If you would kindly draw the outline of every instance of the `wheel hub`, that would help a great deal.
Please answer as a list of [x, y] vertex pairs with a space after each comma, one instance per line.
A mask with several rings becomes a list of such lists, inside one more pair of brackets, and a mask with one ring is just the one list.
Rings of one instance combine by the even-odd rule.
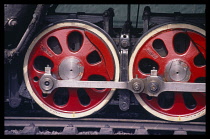
[[79, 59], [78, 59], [74, 57], [69, 57], [71, 58], [67, 58], [63, 60], [59, 66], [59, 73], [60, 77], [64, 80], [72, 79], [76, 80], [80, 80], [82, 78], [84, 71], [84, 67]]
[[183, 81], [185, 82], [189, 80], [190, 78], [191, 73], [187, 64], [181, 60], [174, 60], [170, 62], [169, 62], [166, 67], [165, 74], [166, 80], [169, 81]]

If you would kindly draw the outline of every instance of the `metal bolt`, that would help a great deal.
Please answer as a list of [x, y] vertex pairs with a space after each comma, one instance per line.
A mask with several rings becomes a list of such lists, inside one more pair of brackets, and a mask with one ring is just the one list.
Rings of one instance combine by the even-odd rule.
[[49, 86], [50, 82], [49, 81], [45, 81], [44, 84], [47, 86]]
[[139, 91], [141, 88], [141, 87], [140, 83], [136, 82], [133, 83], [133, 88], [135, 91]]
[[150, 91], [155, 92], [158, 90], [158, 84], [153, 82], [150, 84]]
[[17, 24], [17, 20], [15, 19], [11, 19], [8, 21], [8, 25], [11, 26], [16, 26]]
[[126, 40], [122, 40], [121, 42], [121, 46], [124, 48], [128, 46], [128, 41]]
[[124, 110], [127, 110], [128, 108], [128, 104], [126, 102], [122, 102], [121, 104], [121, 108]]
[[103, 127], [108, 128], [109, 128], [111, 127], [107, 124]]
[[46, 78], [41, 78], [39, 83], [41, 88], [46, 91], [47, 91], [53, 88], [54, 84], [51, 78], [45, 77]]

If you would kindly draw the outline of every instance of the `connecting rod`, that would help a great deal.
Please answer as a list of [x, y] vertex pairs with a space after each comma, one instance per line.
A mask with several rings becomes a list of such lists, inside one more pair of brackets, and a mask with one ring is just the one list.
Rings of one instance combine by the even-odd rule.
[[157, 97], [160, 93], [167, 91], [171, 91], [184, 92], [206, 92], [206, 83], [198, 83], [178, 82], [164, 82], [161, 77], [157, 76], [157, 70], [151, 70], [151, 75], [145, 79], [135, 78], [127, 82], [104, 81], [88, 81], [68, 80], [58, 80], [51, 75], [51, 67], [45, 67], [45, 73], [40, 79], [39, 84], [44, 94], [50, 94], [54, 89], [59, 88], [100, 88], [121, 89], [126, 89], [130, 90], [134, 93], [144, 93], [150, 95], [148, 96], [153, 96]]

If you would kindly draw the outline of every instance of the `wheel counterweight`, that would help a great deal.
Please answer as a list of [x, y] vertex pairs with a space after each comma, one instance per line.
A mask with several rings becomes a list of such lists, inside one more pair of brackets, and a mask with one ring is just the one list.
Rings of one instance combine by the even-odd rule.
[[[111, 98], [114, 92], [114, 89], [102, 89], [92, 88], [88, 89], [78, 88], [57, 88], [50, 94], [44, 94], [41, 90], [39, 83], [40, 79], [45, 72], [44, 68], [48, 66], [52, 68], [51, 73], [54, 78], [61, 80], [71, 80], [94, 81], [119, 81], [119, 61], [115, 46], [108, 34], [106, 34], [103, 30], [91, 23], [80, 20], [67, 20], [65, 21], [56, 23], [43, 30], [33, 41], [29, 47], [24, 60], [24, 76], [27, 88], [33, 98], [42, 108], [51, 113], [58, 116], [68, 118], [77, 118], [87, 116], [101, 109]], [[44, 81], [45, 86], [51, 85], [49, 81]]]
[[[205, 82], [206, 72], [206, 66], [205, 62], [206, 56], [206, 45], [205, 30], [193, 25], [182, 23], [173, 23], [169, 24], [160, 25], [151, 29], [141, 37], [136, 46], [133, 50], [130, 58], [129, 67], [129, 79], [135, 78], [137, 75], [139, 79], [148, 77], [153, 67], [157, 70], [157, 74], [162, 77], [164, 81], [173, 82], [198, 82], [200, 83]], [[134, 94], [140, 104], [148, 111], [154, 115], [158, 117], [166, 120], [175, 121], [187, 121], [195, 119], [205, 115], [206, 105], [206, 94], [201, 92], [170, 92], [172, 93], [163, 92], [157, 97], [151, 97], [145, 94]]]

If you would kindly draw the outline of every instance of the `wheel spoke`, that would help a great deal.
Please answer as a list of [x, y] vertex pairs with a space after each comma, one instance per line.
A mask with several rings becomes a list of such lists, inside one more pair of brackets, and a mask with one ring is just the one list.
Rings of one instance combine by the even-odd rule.
[[192, 40], [194, 44], [200, 46], [197, 48], [201, 50], [199, 51], [203, 51], [204, 50], [205, 52], [206, 48], [206, 38], [201, 35], [194, 32], [190, 32], [188, 31], [187, 33], [191, 40], [191, 42]]
[[39, 93], [39, 97], [42, 97], [40, 99], [42, 100], [48, 105], [55, 107], [56, 106], [54, 102], [53, 97], [57, 89], [55, 89], [51, 94], [45, 95], [40, 91]]
[[184, 55], [183, 55], [186, 60], [190, 62], [193, 61], [193, 60], [195, 57], [196, 56], [200, 53], [199, 52], [195, 45], [194, 45], [191, 41], [188, 49]]
[[62, 54], [67, 54], [67, 56], [70, 52], [68, 48], [67, 38], [68, 34], [73, 30], [68, 29], [64, 29], [62, 30], [58, 30], [52, 33], [48, 36], [48, 38], [52, 36], [56, 37], [58, 40], [60, 44], [62, 50]]
[[[49, 57], [49, 55], [45, 53], [40, 54], [40, 53], [37, 55], [33, 55], [33, 58], [31, 59], [35, 59], [30, 62], [31, 63], [30, 66], [34, 67], [34, 60], [40, 56], [43, 56], [47, 58], [53, 63], [53, 67], [50, 67], [53, 69], [51, 70], [52, 74], [53, 74], [57, 77], [59, 77], [58, 74], [59, 58], [60, 59], [57, 55], [52, 56], [54, 57]], [[43, 75], [44, 73], [44, 67], [48, 66], [46, 65], [42, 65], [43, 67], [42, 66], [43, 71], [38, 70], [40, 71], [34, 69], [33, 67], [33, 71], [34, 70], [37, 72], [41, 72], [39, 73], [39, 77]], [[44, 61], [37, 61], [41, 63]], [[48, 64], [50, 66], [51, 66], [49, 62]]]
[[[34, 59], [40, 56], [41, 56], [48, 58], [51, 62], [52, 60], [54, 67], [53, 65], [52, 72], [58, 71], [57, 70], [58, 66], [60, 61], [62, 57], [61, 57], [53, 52], [47, 45], [38, 45], [38, 47], [37, 47], [38, 49], [35, 49], [35, 53], [36, 52], [33, 56], [32, 54], [32, 59]], [[42, 62], [41, 60], [40, 62]]]
[[159, 110], [157, 109], [161, 109], [159, 106], [158, 102], [158, 98], [156, 97], [149, 97], [151, 99], [148, 99], [148, 97], [146, 94], [142, 94], [139, 96], [143, 97], [143, 98], [147, 104], [148, 105], [153, 108]]
[[95, 91], [92, 89], [85, 89], [85, 90], [90, 98], [90, 105], [96, 105], [94, 104], [98, 103], [99, 100], [103, 100], [103, 99], [106, 95], [104, 94], [106, 94], [111, 90], [109, 89], [104, 90], [106, 91], [100, 92], [100, 93]]
[[83, 33], [85, 37], [84, 36], [84, 40], [80, 50], [79, 49], [79, 54], [83, 54], [82, 57], [83, 55], [85, 59], [87, 56], [88, 55], [92, 52], [96, 50], [97, 50], [95, 46], [93, 45], [85, 35], [84, 33]]
[[78, 97], [77, 90], [79, 90], [74, 88], [70, 88], [68, 89], [69, 95], [69, 102], [68, 100], [66, 107], [65, 105], [65, 110], [72, 111], [79, 111], [84, 109], [84, 105], [83, 107], [82, 104], [81, 105], [79, 98]]
[[200, 92], [202, 93], [194, 92], [193, 91], [192, 95], [196, 102], [196, 106], [199, 108], [205, 107], [206, 105], [206, 93]]
[[184, 101], [183, 95], [182, 92], [175, 92], [174, 95], [174, 102], [173, 109], [176, 109], [177, 112], [179, 109], [180, 107], [181, 109], [180, 108], [181, 111], [180, 112], [186, 109], [186, 107]]
[[39, 45], [38, 49], [35, 49], [36, 53], [33, 53], [31, 59], [32, 60], [33, 60], [38, 57], [41, 56], [45, 57], [51, 60], [53, 58], [51, 57], [56, 57], [56, 55], [50, 50], [48, 46], [40, 45]]
[[143, 78], [143, 79], [149, 76], [145, 74], [144, 74], [140, 71], [137, 69], [139, 68], [135, 69], [133, 76], [133, 78], [137, 78], [135, 77], [139, 78]]
[[206, 77], [206, 65], [199, 67], [198, 67], [194, 65], [194, 66], [191, 67], [191, 73], [192, 71], [191, 76], [191, 77], [189, 81], [192, 82], [194, 82], [197, 78], [202, 77]]
[[174, 51], [174, 47], [173, 43], [175, 34], [179, 33], [181, 31], [177, 31], [173, 30], [175, 31], [170, 31], [162, 33], [163, 34], [158, 35], [158, 38], [161, 38], [165, 45], [168, 52], [167, 58], [168, 57], [178, 56], [176, 55], [178, 54]]
[[144, 53], [142, 57], [151, 59], [157, 62], [158, 63], [162, 61], [163, 61], [161, 56], [159, 56], [159, 54], [153, 49], [151, 45], [146, 45], [144, 50], [143, 51]]
[[194, 33], [189, 33], [187, 34], [191, 37], [191, 41], [192, 43], [196, 48], [203, 56], [206, 60], [206, 42], [205, 38], [200, 36], [201, 35], [195, 34], [197, 35], [191, 35]]
[[88, 77], [91, 75], [99, 75], [103, 76], [106, 80], [110, 80], [110, 78], [107, 72], [106, 67], [103, 61], [100, 62], [96, 64], [87, 64], [87, 66], [85, 68], [85, 72], [83, 78], [84, 80], [88, 80]]
[[45, 72], [43, 71], [36, 70], [34, 67], [30, 67], [30, 74], [32, 78], [37, 77], [40, 79]]

